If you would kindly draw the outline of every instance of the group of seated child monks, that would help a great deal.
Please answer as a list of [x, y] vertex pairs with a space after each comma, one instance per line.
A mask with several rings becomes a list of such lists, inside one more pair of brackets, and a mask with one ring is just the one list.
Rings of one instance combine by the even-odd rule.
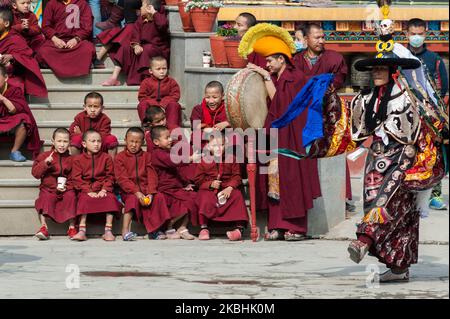
[[[35, 204], [42, 225], [36, 235], [41, 241], [49, 238], [47, 223], [48, 218], [57, 223], [69, 222], [68, 236], [73, 240], [86, 241], [87, 216], [93, 214], [107, 215], [103, 240], [109, 241], [116, 240], [111, 230], [114, 219], [123, 214], [122, 238], [126, 241], [133, 240], [138, 236], [130, 230], [133, 217], [142, 223], [151, 239], [194, 239], [187, 228], [189, 224], [201, 227], [198, 238], [205, 241], [210, 238], [208, 226], [211, 222], [225, 223], [233, 229], [226, 233], [231, 241], [240, 240], [249, 218], [241, 190], [242, 183], [241, 166], [231, 160], [224, 160], [225, 137], [213, 135], [204, 145], [214, 160], [206, 161], [188, 145], [190, 151], [181, 162], [173, 159], [172, 146], [182, 142], [170, 134], [181, 126], [180, 86], [168, 74], [169, 58], [168, 23], [163, 7], [156, 0], [143, 0], [140, 15], [136, 22], [104, 31], [98, 37], [105, 46], [96, 58], [94, 45], [91, 40], [92, 14], [86, 0], [50, 0], [45, 8], [41, 30], [33, 13], [29, 11], [30, 0], [11, 0], [11, 7], [0, 7], [0, 138], [14, 138], [9, 159], [19, 162], [27, 160], [20, 150], [25, 145], [33, 157], [32, 176], [41, 180], [39, 196]], [[127, 76], [127, 85], [140, 85], [137, 110], [143, 127], [130, 127], [124, 137], [125, 149], [117, 155], [118, 139], [111, 132], [111, 120], [104, 112], [103, 97], [96, 91], [86, 95], [82, 112], [76, 115], [70, 128], [57, 128], [53, 133], [51, 150], [40, 154], [42, 143], [36, 123], [25, 96], [47, 96], [47, 89], [39, 67], [50, 67], [57, 77], [75, 77], [88, 74], [93, 63], [99, 65], [106, 51], [116, 64], [112, 77], [103, 85], [118, 85], [118, 74], [123, 71]], [[223, 133], [228, 124], [223, 101], [224, 91], [221, 82], [213, 81], [206, 85], [202, 102], [193, 108], [191, 117], [192, 129], [207, 129]], [[69, 17], [74, 11], [70, 4], [78, 6], [80, 21], [72, 21]], [[141, 148], [146, 143], [146, 152]]]
[[[211, 134], [204, 149], [209, 153], [209, 161], [197, 152], [186, 152], [179, 158], [173, 148], [178, 143], [184, 143], [172, 137], [171, 132], [177, 126], [168, 124], [164, 109], [150, 104], [143, 114], [143, 127], [130, 127], [125, 134], [125, 149], [117, 154], [118, 139], [111, 133], [110, 119], [104, 112], [103, 98], [98, 92], [91, 92], [84, 98], [84, 110], [76, 115], [70, 129], [58, 128], [52, 134], [52, 149], [37, 156], [32, 168], [32, 176], [41, 180], [39, 196], [35, 204], [42, 226], [36, 235], [41, 241], [49, 238], [47, 217], [60, 224], [69, 221], [68, 235], [72, 240], [85, 241], [88, 215], [97, 214], [107, 215], [103, 238], [106, 242], [115, 240], [112, 230], [113, 220], [123, 214], [122, 237], [125, 241], [134, 240], [137, 235], [130, 228], [133, 217], [144, 225], [150, 239], [195, 239], [187, 227], [189, 223], [202, 227], [198, 237], [201, 241], [210, 239], [208, 226], [211, 221], [227, 223], [233, 229], [227, 232], [227, 237], [233, 241], [241, 240], [243, 231], [249, 219], [241, 188], [242, 184], [241, 167], [233, 158], [225, 158], [225, 147], [226, 139], [224, 134]], [[220, 131], [229, 125], [224, 119], [223, 88], [219, 82], [214, 81], [207, 84], [203, 101], [196, 107], [191, 119], [199, 119], [202, 127]], [[141, 149], [146, 142], [148, 151]]]

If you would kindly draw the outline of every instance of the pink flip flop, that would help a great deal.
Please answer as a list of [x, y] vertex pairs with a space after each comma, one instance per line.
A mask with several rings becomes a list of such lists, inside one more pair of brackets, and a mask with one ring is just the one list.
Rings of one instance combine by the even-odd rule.
[[242, 239], [242, 235], [240, 230], [238, 229], [236, 229], [232, 231], [228, 231], [226, 234], [230, 241], [238, 241]]
[[210, 234], [208, 229], [205, 228], [201, 230], [198, 237], [199, 240], [210, 240]]

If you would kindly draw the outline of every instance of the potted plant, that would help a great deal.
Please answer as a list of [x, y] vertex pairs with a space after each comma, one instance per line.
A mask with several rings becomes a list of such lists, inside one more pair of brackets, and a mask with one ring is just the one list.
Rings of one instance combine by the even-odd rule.
[[186, 4], [190, 1], [186, 0], [181, 0], [183, 1], [178, 1], [178, 5], [180, 17], [182, 23], [183, 31], [186, 32], [194, 32], [195, 30], [192, 21], [191, 13], [190, 12], [185, 10], [185, 8]]
[[238, 49], [241, 38], [241, 37], [237, 36], [232, 36], [225, 38], [224, 44], [228, 62], [230, 68], [242, 68], [246, 67], [247, 63], [247, 60], [243, 59], [238, 53]]
[[216, 35], [210, 36], [210, 41], [211, 51], [215, 67], [228, 67], [228, 60], [226, 55], [224, 42], [227, 37], [237, 36], [237, 30], [230, 24], [225, 24], [222, 26], [218, 27]]
[[220, 0], [207, 1], [203, 0], [191, 0], [186, 4], [185, 9], [186, 12], [190, 12], [194, 26], [196, 32], [212, 32], [217, 15], [220, 7], [223, 7], [223, 2]]

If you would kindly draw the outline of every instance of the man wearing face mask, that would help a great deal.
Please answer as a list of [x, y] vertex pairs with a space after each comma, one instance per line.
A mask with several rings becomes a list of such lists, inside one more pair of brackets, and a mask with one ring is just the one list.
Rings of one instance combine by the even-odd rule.
[[[448, 77], [443, 60], [438, 54], [427, 49], [426, 44], [424, 43], [426, 36], [426, 23], [421, 19], [416, 18], [409, 20], [407, 24], [408, 48], [412, 53], [414, 55], [421, 60], [429, 76], [436, 84], [440, 97], [444, 98], [448, 90]], [[441, 195], [442, 187], [441, 182], [433, 188], [433, 189], [429, 204], [431, 209], [444, 210], [448, 207], [443, 201]]]

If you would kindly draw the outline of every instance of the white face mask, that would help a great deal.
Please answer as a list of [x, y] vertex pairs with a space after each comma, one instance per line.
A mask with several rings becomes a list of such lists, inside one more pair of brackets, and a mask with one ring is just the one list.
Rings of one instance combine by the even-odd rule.
[[409, 37], [409, 42], [411, 46], [417, 48], [421, 47], [424, 43], [425, 39], [425, 37], [420, 35], [413, 35]]
[[295, 43], [296, 51], [299, 52], [305, 49], [306, 49], [306, 45], [303, 42], [299, 41], [295, 41]]

